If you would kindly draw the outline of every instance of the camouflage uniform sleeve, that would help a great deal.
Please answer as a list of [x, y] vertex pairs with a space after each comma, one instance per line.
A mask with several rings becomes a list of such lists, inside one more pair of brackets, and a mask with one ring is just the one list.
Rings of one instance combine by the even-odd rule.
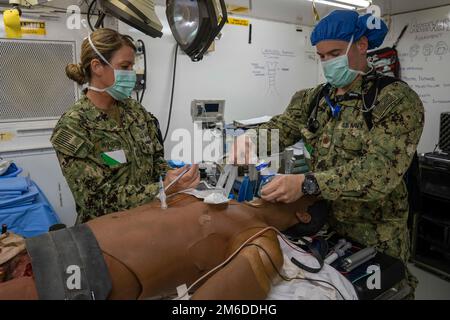
[[[92, 154], [93, 144], [89, 141], [87, 132], [70, 119], [66, 119], [56, 127], [51, 139], [52, 144], [55, 150], [64, 176], [74, 197], [79, 212], [89, 212], [90, 216], [94, 217], [105, 213], [105, 208], [109, 208], [109, 212], [117, 211], [136, 206], [151, 201], [157, 195], [159, 187], [158, 183], [154, 183], [146, 185], [125, 185], [117, 183], [111, 180], [108, 173], [104, 168], [99, 160]], [[82, 217], [83, 222], [87, 217]]]
[[68, 156], [58, 152], [58, 158], [64, 175], [72, 192], [78, 207], [84, 212], [92, 212], [92, 216], [98, 216], [97, 210], [103, 213], [106, 208], [112, 208], [110, 212], [122, 210], [138, 206], [151, 201], [155, 198], [159, 190], [158, 182], [145, 185], [131, 185], [129, 184], [123, 185], [109, 181], [102, 168], [96, 163], [88, 158], [80, 159], [80, 158]]
[[267, 129], [267, 149], [270, 154], [271, 147], [271, 130], [278, 130], [279, 138], [279, 150], [281, 150], [296, 143], [302, 138], [301, 134], [301, 130], [307, 125], [307, 121], [309, 116], [308, 112], [310, 102], [317, 90], [318, 89], [309, 89], [305, 90], [302, 90], [296, 93], [292, 98], [287, 108], [283, 114], [275, 116], [268, 122], [258, 127], [259, 134], [261, 134], [261, 129]]
[[346, 164], [327, 171], [315, 173], [323, 198], [330, 200], [340, 199], [367, 202], [381, 199], [390, 193], [401, 181], [411, 162], [423, 130], [424, 120], [424, 107], [418, 95], [405, 84], [393, 84], [383, 90], [388, 90], [374, 111], [374, 126], [371, 132], [363, 157], [356, 158]]
[[148, 127], [152, 138], [155, 142], [154, 170], [154, 180], [157, 181], [159, 180], [159, 176], [164, 176], [170, 168], [167, 162], [164, 157], [164, 147], [162, 139], [161, 130], [160, 132], [159, 122], [156, 117], [152, 114], [146, 111]]

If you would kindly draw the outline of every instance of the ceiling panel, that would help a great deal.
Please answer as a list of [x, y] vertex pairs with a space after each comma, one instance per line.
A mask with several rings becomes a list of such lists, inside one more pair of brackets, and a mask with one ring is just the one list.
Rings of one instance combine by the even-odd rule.
[[[307, 0], [225, 0], [227, 4], [234, 5], [251, 7], [252, 9], [248, 15], [252, 17], [297, 24], [313, 26], [314, 21], [311, 2]], [[450, 0], [374, 0], [373, 2], [381, 7], [382, 14], [394, 14], [446, 5], [450, 5]], [[82, 4], [84, 11], [86, 6], [84, 0], [54, 0], [46, 5], [64, 8], [71, 4]], [[334, 7], [321, 4], [316, 4], [321, 18], [337, 7]], [[154, 0], [157, 5], [165, 5], [166, 0]], [[7, 0], [0, 0], [0, 2]]]
[[383, 14], [395, 14], [424, 9], [430, 8], [447, 5], [450, 5], [450, 0], [375, 0], [373, 3], [379, 5], [381, 9]]
[[[311, 2], [304, 0], [251, 0], [252, 11], [247, 15], [254, 17], [266, 19], [310, 26], [314, 24]], [[379, 5], [383, 14], [396, 14], [413, 10], [417, 10], [446, 5], [450, 5], [450, 0], [374, 0], [374, 4]], [[321, 4], [317, 4], [317, 6], [320, 16], [324, 16], [331, 11], [338, 8]], [[227, 4], [243, 5], [251, 3], [250, 0], [226, 0]], [[164, 5], [166, 0], [156, 0], [156, 4]]]

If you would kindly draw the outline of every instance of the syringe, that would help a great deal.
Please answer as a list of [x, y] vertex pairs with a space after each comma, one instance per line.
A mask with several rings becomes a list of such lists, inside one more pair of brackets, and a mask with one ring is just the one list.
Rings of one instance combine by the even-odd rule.
[[166, 200], [166, 195], [163, 181], [162, 176], [160, 176], [159, 183], [159, 197], [161, 204], [161, 209], [167, 209], [168, 207]]

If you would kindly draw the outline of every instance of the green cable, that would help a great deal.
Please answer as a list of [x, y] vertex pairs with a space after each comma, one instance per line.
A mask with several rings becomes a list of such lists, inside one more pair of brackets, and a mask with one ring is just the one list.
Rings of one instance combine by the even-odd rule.
[[363, 275], [352, 281], [352, 285], [353, 284], [358, 281], [366, 277], [375, 273], [375, 271], [371, 273], [367, 273]]

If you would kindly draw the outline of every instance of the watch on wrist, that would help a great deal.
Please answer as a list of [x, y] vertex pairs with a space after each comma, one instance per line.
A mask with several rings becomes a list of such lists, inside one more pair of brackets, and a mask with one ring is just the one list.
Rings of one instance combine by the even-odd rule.
[[316, 195], [320, 194], [320, 189], [316, 179], [313, 174], [306, 174], [302, 186], [302, 193], [305, 195]]

